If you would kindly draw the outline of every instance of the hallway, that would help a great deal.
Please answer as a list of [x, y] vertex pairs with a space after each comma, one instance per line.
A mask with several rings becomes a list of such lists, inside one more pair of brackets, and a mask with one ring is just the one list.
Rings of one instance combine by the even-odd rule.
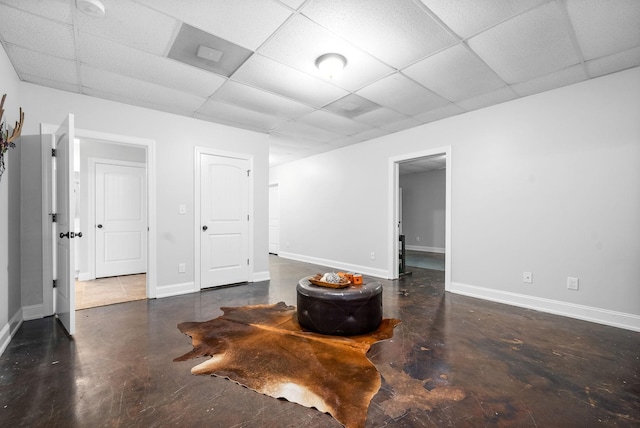
[[[391, 340], [375, 344], [367, 355], [384, 375], [381, 388], [370, 404], [366, 427], [515, 426], [521, 427], [632, 426], [640, 425], [640, 333], [445, 293], [443, 271], [412, 268], [413, 274], [396, 281], [379, 280], [384, 286], [383, 301], [384, 317], [402, 319]], [[220, 377], [191, 375], [191, 367], [203, 360], [176, 363], [171, 360], [191, 350], [191, 339], [177, 330], [178, 322], [208, 320], [223, 314], [219, 307], [284, 302], [295, 305], [298, 278], [332, 269], [270, 256], [271, 281], [216, 289], [169, 298], [144, 300], [83, 310], [77, 317], [77, 333], [71, 341], [53, 318], [25, 322], [0, 359], [0, 421], [11, 427], [87, 426], [140, 427], [160, 426], [263, 427], [340, 427], [329, 415], [285, 401], [264, 396]], [[451, 389], [462, 390], [465, 397], [440, 404], [417, 398], [420, 392], [445, 397]]]
[[146, 274], [136, 274], [132, 275], [116, 276], [87, 281], [80, 281], [76, 280], [75, 284], [76, 300], [76, 310], [127, 302], [145, 299], [147, 298], [146, 287]]

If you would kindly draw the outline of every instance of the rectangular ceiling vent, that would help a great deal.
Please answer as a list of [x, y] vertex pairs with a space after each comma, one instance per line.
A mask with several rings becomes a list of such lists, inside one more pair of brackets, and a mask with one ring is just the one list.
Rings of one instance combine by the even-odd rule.
[[191, 26], [183, 23], [181, 28], [168, 54], [168, 57], [187, 64], [227, 77], [231, 76], [254, 52]]
[[354, 94], [350, 94], [325, 106], [324, 109], [348, 118], [353, 118], [380, 108], [381, 106], [369, 100]]

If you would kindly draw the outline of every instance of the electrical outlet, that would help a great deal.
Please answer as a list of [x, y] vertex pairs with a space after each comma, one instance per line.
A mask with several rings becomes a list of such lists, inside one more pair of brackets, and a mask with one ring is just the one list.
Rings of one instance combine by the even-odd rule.
[[182, 204], [180, 204], [179, 207], [179, 214], [186, 214], [186, 205]]
[[567, 289], [577, 291], [579, 288], [579, 278], [569, 277], [567, 279]]
[[186, 264], [184, 263], [180, 263], [178, 267], [178, 272], [181, 273], [185, 273], [186, 271]]
[[419, 242], [420, 241], [420, 237], [418, 235], [416, 238], [416, 242]]
[[370, 256], [371, 260], [375, 260], [375, 252], [371, 252]]
[[531, 283], [533, 282], [532, 277], [532, 273], [530, 272], [523, 272], [523, 282], [526, 283]]

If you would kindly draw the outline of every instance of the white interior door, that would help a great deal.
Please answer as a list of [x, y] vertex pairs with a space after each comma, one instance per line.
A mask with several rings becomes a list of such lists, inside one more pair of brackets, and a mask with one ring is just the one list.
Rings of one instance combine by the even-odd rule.
[[249, 160], [218, 156], [202, 153], [200, 157], [201, 239], [200, 257], [201, 275], [201, 288], [244, 282], [249, 280], [248, 234]]
[[95, 266], [96, 278], [142, 273], [146, 272], [147, 264], [147, 254], [146, 172], [145, 167], [126, 165], [97, 163], [95, 169], [95, 225], [96, 259]]
[[279, 244], [280, 232], [279, 228], [280, 216], [280, 209], [279, 188], [277, 184], [269, 186], [269, 253], [275, 254], [279, 254]]
[[74, 247], [71, 240], [76, 238], [76, 234], [73, 228], [73, 221], [75, 210], [75, 199], [73, 175], [74, 143], [74, 117], [71, 113], [55, 133], [56, 149], [55, 166], [56, 170], [55, 175], [56, 186], [55, 191], [55, 207], [57, 216], [56, 229], [56, 268], [55, 313], [67, 331], [71, 335], [75, 334], [75, 280], [74, 275], [75, 269], [74, 262], [75, 258]]

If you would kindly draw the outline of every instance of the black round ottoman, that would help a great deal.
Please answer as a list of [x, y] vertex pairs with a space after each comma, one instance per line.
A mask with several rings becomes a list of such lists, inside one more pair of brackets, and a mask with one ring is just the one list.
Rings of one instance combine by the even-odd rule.
[[323, 334], [348, 336], [365, 334], [377, 329], [382, 319], [382, 285], [377, 282], [371, 282], [361, 285], [337, 289], [317, 286], [309, 282], [308, 276], [298, 281], [297, 290], [297, 314], [299, 323], [304, 329]]

